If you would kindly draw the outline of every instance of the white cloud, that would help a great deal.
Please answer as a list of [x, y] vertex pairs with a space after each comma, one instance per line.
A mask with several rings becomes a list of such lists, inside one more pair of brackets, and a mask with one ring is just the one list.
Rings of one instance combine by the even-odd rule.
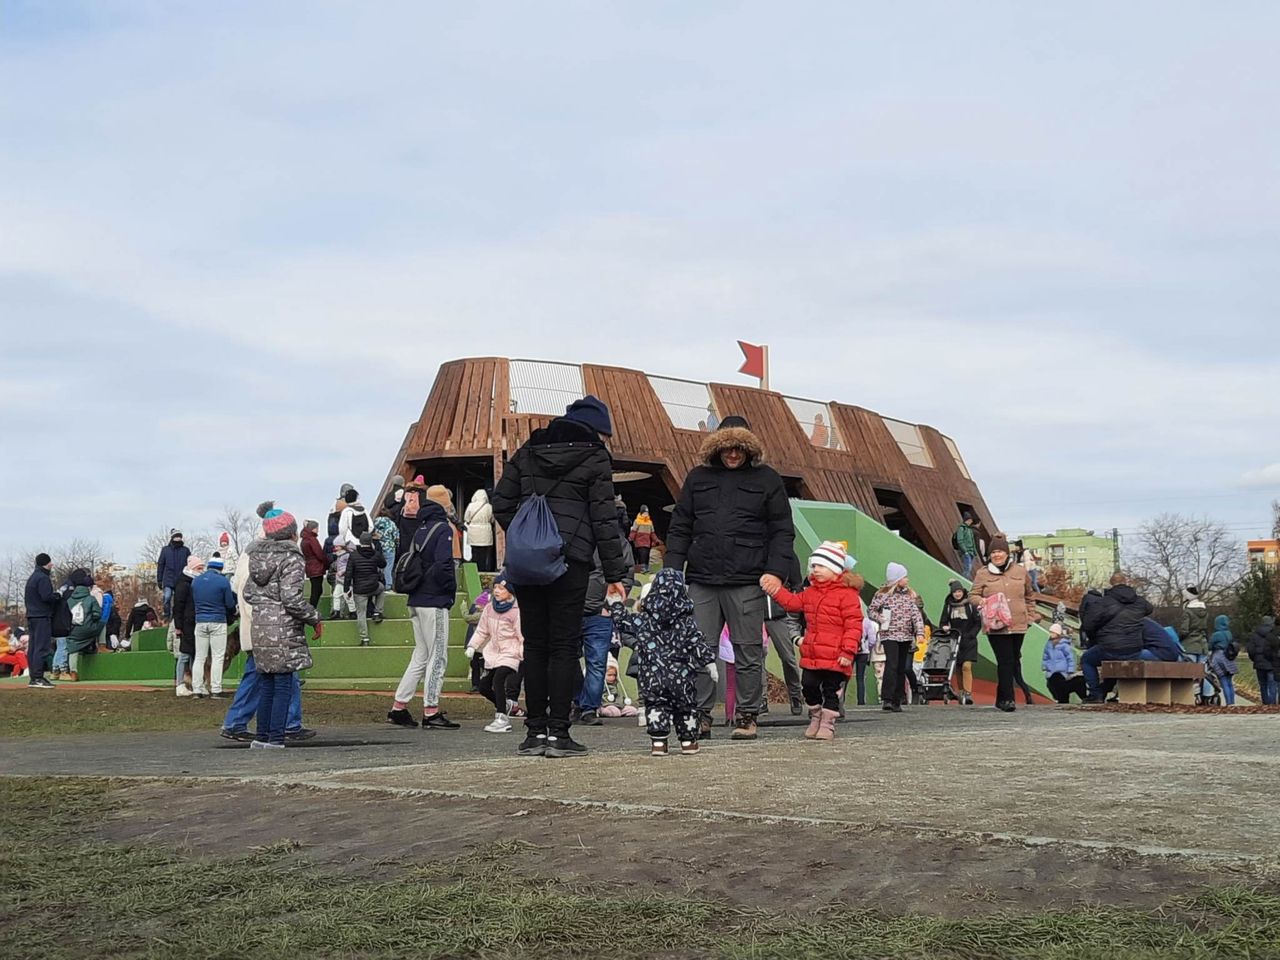
[[1263, 467], [1247, 471], [1241, 478], [1241, 486], [1248, 488], [1265, 489], [1271, 489], [1280, 488], [1280, 463], [1274, 463]]

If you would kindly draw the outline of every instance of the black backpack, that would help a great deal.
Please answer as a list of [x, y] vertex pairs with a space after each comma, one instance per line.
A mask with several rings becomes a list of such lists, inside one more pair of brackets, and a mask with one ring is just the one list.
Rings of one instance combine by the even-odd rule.
[[367, 511], [354, 514], [351, 524], [351, 533], [357, 539], [370, 530], [370, 523]]
[[54, 607], [51, 623], [51, 633], [54, 638], [66, 637], [70, 634], [73, 625], [71, 609], [65, 598], [60, 596]]
[[445, 521], [439, 521], [428, 530], [420, 549], [416, 535], [409, 548], [396, 564], [393, 573], [393, 585], [395, 592], [403, 594], [412, 594], [421, 587], [425, 574], [419, 555], [420, 551], [426, 549], [439, 529], [448, 525]]

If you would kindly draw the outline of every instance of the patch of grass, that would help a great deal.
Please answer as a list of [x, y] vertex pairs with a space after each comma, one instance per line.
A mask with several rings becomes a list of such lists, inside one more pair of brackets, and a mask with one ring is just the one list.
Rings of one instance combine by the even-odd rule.
[[[146, 691], [76, 689], [74, 685], [62, 685], [49, 693], [19, 688], [0, 690], [0, 737], [39, 737], [60, 735], [129, 732], [171, 732], [216, 730], [225, 715], [229, 702], [175, 697], [169, 688]], [[341, 694], [303, 689], [303, 711], [305, 724], [312, 727], [349, 726], [383, 722], [391, 700], [391, 694]], [[464, 719], [491, 718], [493, 705], [479, 696], [445, 695], [442, 706], [452, 715]]]
[[1137, 958], [1280, 957], [1280, 896], [1234, 886], [1175, 901], [1152, 913], [1092, 907], [1031, 914], [1000, 914], [956, 920], [835, 908], [800, 917], [741, 908], [664, 890], [618, 890], [512, 876], [506, 866], [513, 847], [501, 841], [458, 860], [435, 863], [385, 881], [330, 877], [300, 861], [298, 841], [283, 841], [233, 856], [195, 859], [156, 847], [115, 845], [88, 839], [84, 826], [93, 811], [113, 809], [111, 782], [0, 778], [0, 943], [32, 960], [110, 955], [124, 958], [252, 956], [266, 960], [303, 957], [550, 958], [624, 957], [629, 959], [709, 957], [771, 960], [844, 957], [1042, 960]]

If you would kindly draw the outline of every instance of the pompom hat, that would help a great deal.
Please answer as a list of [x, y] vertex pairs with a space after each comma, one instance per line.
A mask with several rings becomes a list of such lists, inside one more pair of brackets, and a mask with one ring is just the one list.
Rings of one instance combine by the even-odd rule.
[[266, 501], [257, 507], [257, 513], [262, 519], [263, 532], [266, 538], [276, 540], [291, 540], [297, 537], [297, 522], [293, 515], [275, 506], [274, 501]]
[[852, 568], [846, 549], [841, 544], [831, 541], [826, 541], [816, 548], [809, 561], [810, 567], [818, 566], [823, 567], [839, 575]]

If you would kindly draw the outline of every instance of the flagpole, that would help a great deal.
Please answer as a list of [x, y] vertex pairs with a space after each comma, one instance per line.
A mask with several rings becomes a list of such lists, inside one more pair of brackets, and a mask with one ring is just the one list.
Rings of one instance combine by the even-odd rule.
[[762, 345], [763, 357], [763, 372], [760, 381], [760, 386], [762, 390], [768, 391], [770, 388], [769, 363], [769, 349], [768, 345]]

